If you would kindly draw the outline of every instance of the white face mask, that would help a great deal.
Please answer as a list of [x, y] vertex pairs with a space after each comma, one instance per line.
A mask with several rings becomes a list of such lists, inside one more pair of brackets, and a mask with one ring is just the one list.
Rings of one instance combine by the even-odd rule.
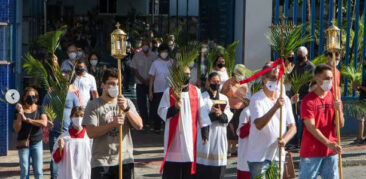
[[164, 52], [160, 53], [160, 56], [164, 59], [166, 59], [168, 57], [168, 53], [167, 52]]
[[108, 93], [111, 98], [113, 98], [117, 97], [119, 91], [118, 90], [118, 86], [117, 85], [109, 88], [108, 89]]
[[142, 48], [144, 52], [148, 52], [149, 51], [149, 47], [147, 45], [143, 45], [145, 46], [142, 46]]
[[237, 82], [239, 82], [245, 79], [245, 76], [235, 76]]
[[72, 59], [76, 59], [77, 55], [77, 53], [76, 52], [72, 52], [68, 54], [69, 58]]
[[271, 91], [272, 92], [279, 91], [279, 83], [276, 82], [278, 81], [268, 81], [266, 84], [267, 89]]
[[323, 82], [321, 86], [321, 88], [325, 91], [330, 91], [332, 87], [332, 81], [330, 80], [323, 80]]
[[91, 60], [90, 63], [91, 65], [96, 66], [98, 62], [98, 60]]
[[84, 57], [84, 53], [82, 51], [78, 51], [77, 53], [77, 57], [78, 59], [82, 59]]
[[72, 120], [73, 125], [77, 127], [81, 127], [82, 125], [83, 118], [81, 117], [74, 117], [70, 120]]

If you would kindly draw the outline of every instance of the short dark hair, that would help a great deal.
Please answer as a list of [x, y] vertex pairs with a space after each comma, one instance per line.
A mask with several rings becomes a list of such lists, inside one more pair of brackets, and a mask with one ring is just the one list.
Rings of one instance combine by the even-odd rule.
[[91, 52], [88, 57], [89, 62], [91, 58], [94, 54], [98, 59], [99, 61], [99, 55], [95, 52]]
[[218, 76], [220, 77], [218, 73], [216, 72], [211, 72], [208, 76], [208, 80], [210, 81], [213, 77]]
[[314, 74], [314, 75], [318, 75], [323, 73], [323, 72], [327, 70], [332, 71], [332, 69], [329, 65], [323, 64], [318, 65], [315, 69]]
[[110, 78], [108, 77], [118, 78], [118, 72], [117, 68], [110, 68], [106, 70], [105, 70], [102, 77], [102, 81], [105, 85], [106, 81]]
[[36, 97], [38, 103], [39, 98], [39, 94], [37, 90], [35, 88], [31, 87], [26, 87], [23, 92], [22, 96], [21, 97], [21, 103], [23, 104], [27, 103], [24, 101], [26, 101], [26, 97], [29, 92], [33, 91], [35, 93], [35, 97]]
[[80, 64], [84, 63], [86, 65], [87, 64], [85, 60], [84, 59], [80, 59], [78, 60], [77, 61], [77, 65]]
[[169, 46], [165, 43], [164, 43], [160, 45], [158, 49], [158, 51], [159, 53], [165, 50], [169, 50]]
[[[269, 68], [272, 68], [272, 63], [274, 62], [266, 62], [264, 66], [263, 65], [262, 70]], [[271, 70], [267, 72], [262, 75], [263, 77], [267, 77], [273, 73], [274, 70], [275, 72], [276, 68], [275, 68], [271, 69]]]
[[70, 116], [70, 118], [74, 116], [75, 114], [79, 114], [83, 112], [84, 112], [84, 108], [81, 106], [75, 106], [74, 108], [73, 106]]

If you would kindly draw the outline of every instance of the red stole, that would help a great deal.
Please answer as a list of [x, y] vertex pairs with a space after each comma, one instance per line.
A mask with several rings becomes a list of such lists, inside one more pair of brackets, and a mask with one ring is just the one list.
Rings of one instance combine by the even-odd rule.
[[[190, 99], [190, 105], [192, 117], [192, 128], [193, 144], [194, 148], [193, 149], [194, 161], [192, 162], [191, 169], [191, 173], [192, 175], [196, 173], [196, 150], [197, 128], [198, 108], [198, 94], [197, 90], [194, 85], [189, 84], [189, 91], [188, 91]], [[164, 166], [165, 163], [169, 152], [176, 132], [179, 120], [180, 114], [181, 113], [178, 113], [170, 119], [169, 130], [168, 143], [165, 155], [162, 164], [161, 163], [160, 173], [162, 173]], [[173, 106], [177, 101], [171, 91], [169, 96], [170, 98], [170, 106]]]

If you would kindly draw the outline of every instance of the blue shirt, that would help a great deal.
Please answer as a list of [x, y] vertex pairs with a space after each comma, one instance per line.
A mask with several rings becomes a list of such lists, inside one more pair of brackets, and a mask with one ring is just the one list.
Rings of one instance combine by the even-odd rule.
[[[70, 92], [69, 91], [66, 98], [66, 102], [63, 115], [63, 132], [68, 131], [69, 128], [72, 127], [70, 119], [71, 112], [74, 107], [79, 106], [79, 102], [77, 97], [74, 93]], [[54, 127], [51, 130], [51, 132], [59, 133], [60, 135], [61, 131], [61, 121], [57, 118], [52, 122], [54, 123]], [[44, 98], [43, 103], [43, 105], [44, 107], [49, 104], [50, 96], [48, 93]]]

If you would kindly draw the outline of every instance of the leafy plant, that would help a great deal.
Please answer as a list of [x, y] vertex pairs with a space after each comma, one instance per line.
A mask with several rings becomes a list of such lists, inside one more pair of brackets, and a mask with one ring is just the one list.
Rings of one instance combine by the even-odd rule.
[[341, 69], [341, 75], [343, 75], [343, 77], [347, 77], [349, 80], [351, 86], [353, 86], [355, 82], [356, 83], [360, 84], [362, 80], [362, 73], [360, 69], [358, 70], [355, 69], [353, 65], [351, 65]]
[[366, 116], [366, 100], [359, 100], [355, 101], [351, 100], [353, 101], [344, 101], [342, 102], [343, 106], [343, 110], [346, 115], [357, 119], [358, 118], [363, 117], [361, 116]]
[[271, 32], [267, 36], [271, 48], [275, 53], [279, 54], [282, 58], [286, 58], [290, 56], [292, 52], [303, 44], [304, 44], [313, 40], [312, 39], [309, 35], [303, 34], [302, 33], [302, 29], [303, 25], [299, 25], [297, 26], [293, 26], [296, 28], [288, 28], [281, 31], [279, 28], [271, 28]]
[[213, 64], [216, 59], [220, 54], [224, 56], [226, 67], [229, 77], [232, 75], [235, 64], [235, 57], [236, 49], [239, 43], [239, 41], [234, 41], [233, 43], [228, 45], [227, 48], [225, 48], [221, 46], [217, 46], [209, 51], [208, 58], [209, 65], [208, 70], [209, 73], [211, 73], [213, 68]]
[[316, 66], [322, 64], [324, 64], [328, 62], [328, 58], [324, 55], [322, 55], [315, 57], [311, 62]]
[[180, 93], [182, 90], [184, 84], [188, 77], [185, 73], [185, 69], [193, 62], [196, 60], [199, 55], [199, 43], [195, 42], [192, 42], [188, 45], [180, 48], [179, 50], [180, 56], [179, 55], [172, 65], [169, 70], [170, 71], [170, 75], [168, 77], [168, 81], [171, 89], [175, 98], [179, 101], [180, 97]]
[[272, 162], [267, 170], [261, 174], [255, 177], [255, 179], [278, 179], [280, 178], [280, 174], [278, 164], [276, 162], [272, 161]]
[[46, 49], [49, 54], [54, 54], [56, 50], [59, 45], [60, 38], [67, 30], [67, 26], [65, 25], [59, 29], [55, 31], [46, 32], [46, 33], [38, 37], [37, 42], [42, 48]]
[[[306, 84], [311, 82], [311, 81], [313, 78], [313, 74], [307, 71], [305, 73], [301, 74], [295, 73], [291, 73], [293, 74], [289, 75], [289, 79], [291, 84], [291, 90], [296, 94], [298, 94], [301, 87]], [[295, 106], [296, 116], [297, 114], [297, 107], [298, 103], [296, 101]]]

